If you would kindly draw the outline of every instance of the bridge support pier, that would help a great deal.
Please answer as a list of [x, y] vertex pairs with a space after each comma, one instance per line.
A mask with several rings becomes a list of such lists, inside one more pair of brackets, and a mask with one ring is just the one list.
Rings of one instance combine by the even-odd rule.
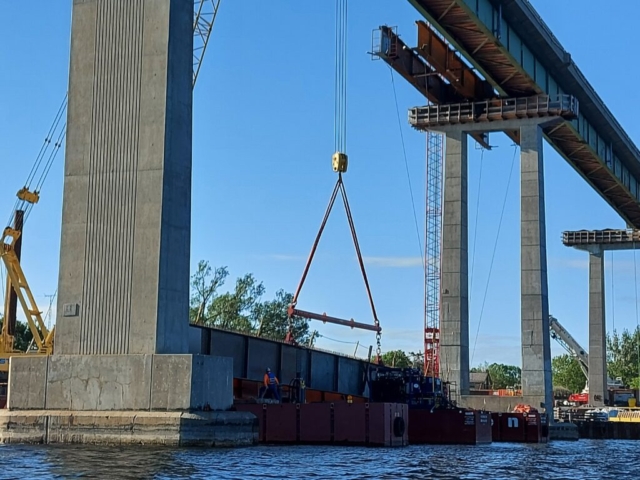
[[521, 135], [521, 335], [522, 357], [522, 382], [523, 396], [538, 399], [548, 411], [553, 407], [553, 400], [549, 324], [548, 285], [547, 274], [545, 206], [544, 199], [543, 140], [542, 130], [538, 124], [525, 126], [520, 129]]
[[467, 202], [468, 192], [467, 133], [459, 128], [446, 132], [443, 213], [441, 284], [440, 341], [441, 375], [444, 380], [454, 383], [458, 394], [467, 396], [469, 389], [469, 316], [468, 293], [468, 206]]
[[604, 407], [608, 384], [607, 377], [606, 350], [605, 292], [604, 265], [604, 252], [600, 249], [594, 249], [590, 252], [589, 259], [589, 375], [588, 381], [589, 389], [589, 405]]

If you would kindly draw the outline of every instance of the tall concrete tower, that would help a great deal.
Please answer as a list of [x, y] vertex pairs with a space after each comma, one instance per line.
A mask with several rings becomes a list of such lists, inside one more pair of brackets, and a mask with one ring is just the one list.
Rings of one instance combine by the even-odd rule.
[[73, 6], [68, 121], [64, 182], [63, 216], [55, 350], [56, 354], [124, 354], [187, 353], [191, 186], [193, 5], [191, 0], [74, 0]]
[[[10, 366], [8, 408], [20, 415], [0, 419], [0, 438], [16, 438], [10, 426], [19, 422], [22, 437], [34, 441], [113, 441], [114, 435], [124, 442], [182, 443], [185, 437], [192, 444], [211, 444], [219, 421], [228, 422], [230, 418], [210, 415], [210, 410], [223, 410], [232, 406], [232, 358], [189, 354], [189, 273], [192, 119], [193, 0], [73, 0], [69, 97], [58, 310], [53, 356], [12, 357]], [[254, 442], [254, 417], [245, 422], [248, 443]]]

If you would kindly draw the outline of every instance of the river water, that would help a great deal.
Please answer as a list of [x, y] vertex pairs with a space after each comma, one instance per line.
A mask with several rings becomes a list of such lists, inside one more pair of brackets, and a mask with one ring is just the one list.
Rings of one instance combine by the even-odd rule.
[[554, 442], [548, 445], [496, 444], [484, 446], [413, 446], [401, 449], [384, 449], [341, 447], [275, 447], [265, 446], [237, 449], [178, 449], [133, 447], [111, 448], [87, 446], [0, 446], [0, 479], [9, 479], [278, 479], [524, 479], [531, 480], [544, 479], [589, 480], [634, 478], [640, 470], [639, 441], [581, 440], [577, 442]]

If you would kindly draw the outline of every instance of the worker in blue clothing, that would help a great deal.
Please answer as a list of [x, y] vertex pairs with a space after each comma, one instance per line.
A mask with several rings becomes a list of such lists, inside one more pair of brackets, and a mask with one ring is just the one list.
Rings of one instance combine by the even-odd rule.
[[280, 401], [280, 396], [278, 390], [279, 381], [275, 375], [271, 372], [270, 368], [266, 368], [266, 372], [264, 376], [264, 383], [266, 390], [271, 392], [272, 396], [278, 401]]

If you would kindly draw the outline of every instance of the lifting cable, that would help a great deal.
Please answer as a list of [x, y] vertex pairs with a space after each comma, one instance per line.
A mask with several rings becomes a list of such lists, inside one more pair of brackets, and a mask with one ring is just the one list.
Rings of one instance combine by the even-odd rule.
[[39, 194], [44, 183], [49, 173], [66, 135], [66, 122], [63, 122], [66, 113], [68, 102], [68, 94], [66, 94], [59, 108], [26, 180], [24, 186], [18, 193], [18, 198], [15, 203], [6, 226], [12, 226], [15, 219], [16, 211], [20, 210], [24, 211], [23, 228], [30, 213], [33, 206], [39, 199]]
[[[347, 171], [348, 159], [346, 153], [347, 83], [347, 0], [336, 0], [336, 48], [335, 81], [334, 152], [332, 159], [333, 170], [338, 173], [338, 178], [332, 193], [320, 227], [303, 271], [302, 276], [288, 309], [289, 330], [285, 340], [293, 342], [293, 317], [295, 316], [367, 330], [376, 331], [377, 353], [378, 360], [381, 355], [381, 330], [367, 276], [344, 183], [342, 174]], [[374, 320], [374, 325], [356, 322], [352, 319], [346, 320], [296, 309], [298, 298], [304, 284], [323, 232], [339, 192], [342, 198], [356, 253], [365, 285]]]
[[488, 274], [487, 282], [485, 288], [476, 334], [472, 351], [470, 363], [472, 363], [474, 356], [485, 306], [492, 272], [502, 224], [506, 205], [507, 204], [509, 188], [510, 186], [516, 158], [518, 150], [518, 145], [514, 145], [514, 152], [504, 198], [495, 241]]
[[473, 244], [471, 267], [470, 281], [469, 292], [470, 296], [473, 296], [473, 287], [475, 264], [475, 258], [477, 242], [478, 223], [479, 215], [480, 197], [482, 181], [483, 163], [485, 150], [486, 149], [482, 148], [481, 153], [478, 184], [476, 201]]

